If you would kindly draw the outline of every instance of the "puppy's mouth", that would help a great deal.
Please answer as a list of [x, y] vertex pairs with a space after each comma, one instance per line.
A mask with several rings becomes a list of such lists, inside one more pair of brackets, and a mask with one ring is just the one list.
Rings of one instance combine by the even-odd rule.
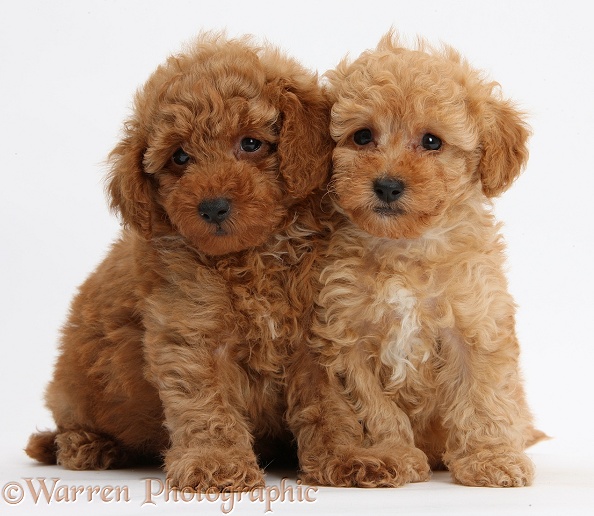
[[397, 206], [384, 205], [386, 206], [377, 206], [373, 208], [374, 213], [378, 214], [379, 216], [386, 217], [395, 217], [403, 214], [404, 210]]
[[226, 236], [229, 234], [227, 230], [226, 230], [219, 224], [218, 223], [214, 229], [213, 234], [218, 237]]

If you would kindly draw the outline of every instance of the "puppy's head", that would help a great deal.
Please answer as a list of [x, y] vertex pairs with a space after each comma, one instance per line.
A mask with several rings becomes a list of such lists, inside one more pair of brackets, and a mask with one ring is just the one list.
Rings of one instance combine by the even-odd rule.
[[291, 207], [324, 184], [329, 173], [332, 143], [328, 134], [329, 106], [319, 87], [316, 76], [269, 46], [255, 47], [248, 39], [230, 40], [220, 35], [207, 34], [201, 36], [187, 52], [170, 58], [156, 70], [136, 97], [134, 113], [126, 125], [124, 137], [111, 154], [112, 169], [107, 179], [112, 208], [120, 212], [124, 222], [148, 238], [176, 234], [181, 235], [200, 251], [212, 255], [221, 255], [260, 245], [292, 218]]
[[393, 34], [387, 34], [374, 51], [366, 51], [353, 63], [341, 62], [337, 69], [328, 73], [332, 97], [331, 134], [336, 143], [333, 157], [334, 169], [330, 188], [340, 209], [361, 228], [374, 235], [393, 238], [417, 238], [428, 228], [440, 225], [447, 210], [478, 196], [494, 197], [507, 189], [520, 172], [527, 159], [526, 141], [529, 133], [520, 113], [508, 102], [497, 95], [495, 83], [487, 82], [450, 48], [437, 51], [420, 42], [416, 51], [402, 48]]

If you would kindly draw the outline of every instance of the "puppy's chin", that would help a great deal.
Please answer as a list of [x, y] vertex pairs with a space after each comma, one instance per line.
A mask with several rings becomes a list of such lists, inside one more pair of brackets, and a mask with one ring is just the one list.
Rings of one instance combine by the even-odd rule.
[[431, 217], [420, 215], [407, 213], [399, 209], [385, 210], [363, 207], [350, 210], [342, 209], [343, 213], [358, 227], [369, 234], [379, 238], [400, 239], [413, 239], [420, 238], [429, 227]]
[[187, 238], [198, 251], [207, 255], [214, 256], [221, 256], [229, 254], [241, 252], [251, 248], [255, 248], [265, 243], [270, 236], [270, 228], [254, 228], [252, 236], [248, 236], [245, 234], [229, 233], [220, 231], [216, 231], [209, 235], [204, 235], [199, 238]]
[[225, 256], [223, 255], [238, 253], [252, 247], [256, 247], [264, 242], [262, 241], [255, 244], [251, 241], [249, 246], [238, 238], [220, 237], [215, 237], [211, 239], [197, 243], [193, 242], [194, 247], [201, 253], [211, 256]]

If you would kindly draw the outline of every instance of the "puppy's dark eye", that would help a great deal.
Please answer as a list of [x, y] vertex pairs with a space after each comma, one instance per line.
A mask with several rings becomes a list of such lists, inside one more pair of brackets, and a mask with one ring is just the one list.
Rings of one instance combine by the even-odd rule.
[[180, 149], [176, 150], [172, 157], [172, 161], [177, 165], [180, 166], [184, 166], [188, 164], [191, 160], [191, 158], [183, 149], [179, 148]]
[[354, 133], [353, 138], [354, 143], [360, 146], [364, 146], [369, 144], [373, 142], [373, 135], [370, 129], [365, 128], [357, 131]]
[[245, 152], [252, 153], [258, 151], [262, 146], [262, 141], [250, 137], [246, 137], [241, 140], [240, 145], [241, 150]]
[[424, 149], [431, 151], [435, 151], [440, 149], [442, 145], [441, 139], [433, 134], [428, 133], [423, 136], [421, 144]]

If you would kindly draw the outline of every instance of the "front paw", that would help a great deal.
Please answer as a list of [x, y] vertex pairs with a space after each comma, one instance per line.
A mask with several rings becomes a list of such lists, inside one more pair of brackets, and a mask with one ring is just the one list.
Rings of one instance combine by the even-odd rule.
[[242, 453], [237, 451], [218, 450], [172, 449], [167, 454], [165, 460], [165, 470], [171, 486], [179, 489], [188, 488], [203, 492], [210, 490], [223, 491], [248, 491], [264, 486], [264, 475], [257, 463], [255, 455], [251, 452]]
[[407, 483], [425, 481], [429, 479], [430, 471], [427, 459], [423, 452], [413, 447], [407, 447], [388, 449], [353, 447], [346, 447], [336, 450], [331, 454], [327, 452], [323, 454], [311, 454], [307, 457], [302, 456], [301, 467], [301, 480], [306, 483], [317, 485], [326, 485], [338, 487], [364, 487], [368, 488], [385, 487], [398, 487]]
[[499, 487], [518, 487], [527, 486], [532, 483], [534, 475], [534, 466], [528, 457], [522, 452], [507, 449], [501, 450], [489, 449], [479, 451], [472, 454], [448, 461], [448, 466], [455, 480], [459, 483], [470, 486]]

